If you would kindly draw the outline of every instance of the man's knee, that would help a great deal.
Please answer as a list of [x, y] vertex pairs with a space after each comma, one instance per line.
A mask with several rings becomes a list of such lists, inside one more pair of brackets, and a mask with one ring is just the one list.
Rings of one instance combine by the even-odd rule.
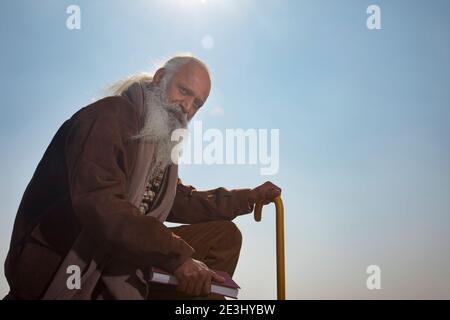
[[220, 221], [220, 227], [221, 233], [224, 239], [229, 245], [230, 246], [237, 249], [240, 249], [242, 244], [242, 234], [238, 227], [237, 228], [236, 224], [231, 221]]

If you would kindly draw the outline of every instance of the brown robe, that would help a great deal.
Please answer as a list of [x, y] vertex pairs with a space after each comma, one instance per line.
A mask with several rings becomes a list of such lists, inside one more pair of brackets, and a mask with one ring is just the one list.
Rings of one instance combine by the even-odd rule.
[[[48, 147], [24, 193], [15, 221], [9, 252], [5, 264], [5, 272], [10, 288], [10, 295], [18, 299], [65, 298], [87, 298], [101, 275], [102, 268], [112, 259], [119, 259], [137, 266], [154, 266], [173, 271], [195, 252], [193, 248], [173, 233], [160, 221], [154, 217], [141, 215], [136, 204], [142, 188], [132, 184], [132, 177], [138, 175], [140, 142], [129, 138], [138, 132], [143, 120], [142, 106], [136, 106], [132, 98], [115, 96], [102, 99], [80, 110], [62, 125]], [[249, 213], [254, 209], [248, 203], [249, 189], [229, 190], [222, 188], [200, 192], [189, 186], [184, 186], [178, 178], [173, 201], [165, 201], [169, 211], [167, 222], [195, 223], [219, 220], [232, 220], [238, 215]], [[64, 261], [74, 261], [81, 261], [83, 295], [78, 296], [72, 291], [67, 293]], [[176, 178], [176, 169], [172, 165], [165, 176], [166, 191], [171, 188], [169, 180]], [[156, 199], [154, 211], [163, 208], [165, 193]]]

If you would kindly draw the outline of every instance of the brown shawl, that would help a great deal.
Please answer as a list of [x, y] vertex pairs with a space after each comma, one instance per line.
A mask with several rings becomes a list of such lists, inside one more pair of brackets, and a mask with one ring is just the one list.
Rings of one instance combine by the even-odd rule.
[[[104, 269], [112, 259], [100, 248], [96, 249], [93, 255], [89, 253], [92, 245], [91, 240], [83, 229], [69, 252], [64, 259], [42, 299], [91, 299], [92, 293], [100, 278]], [[127, 200], [138, 208], [145, 190], [147, 173], [150, 169], [150, 165], [154, 152], [154, 145], [141, 139], [138, 143], [138, 153], [128, 186]], [[178, 177], [178, 167], [170, 164], [163, 179], [161, 188], [154, 202], [157, 206], [150, 211], [148, 215], [156, 218], [163, 223], [169, 214], [175, 197]], [[144, 298], [137, 290], [126, 283], [123, 276], [112, 276], [108, 275], [101, 280], [108, 285], [108, 289], [114, 291], [114, 297], [122, 299], [140, 299]], [[137, 108], [140, 119], [144, 119], [145, 111], [145, 96], [141, 84], [135, 82], [123, 95]], [[81, 270], [85, 270], [81, 278], [81, 289], [73, 290], [68, 289], [66, 282], [68, 277], [66, 270], [69, 265], [78, 265]], [[142, 269], [135, 272], [139, 278], [144, 282]], [[91, 256], [91, 260], [84, 258], [86, 255]]]

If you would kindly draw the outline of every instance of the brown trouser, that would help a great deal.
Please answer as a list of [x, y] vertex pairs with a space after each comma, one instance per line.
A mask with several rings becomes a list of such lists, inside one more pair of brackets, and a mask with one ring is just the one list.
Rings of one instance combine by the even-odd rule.
[[[226, 272], [232, 277], [238, 261], [242, 240], [241, 233], [234, 223], [229, 221], [215, 221], [169, 228], [196, 250], [192, 257], [205, 263], [209, 268]], [[135, 266], [126, 261], [115, 259], [104, 270], [101, 278], [92, 294], [92, 299], [140, 299], [144, 298], [151, 299], [223, 299], [223, 296], [211, 295], [200, 297], [196, 297], [188, 296], [175, 290], [173, 286], [147, 282], [148, 276], [142, 272], [149, 269]]]
[[[242, 236], [239, 230], [233, 222], [229, 221], [216, 221], [212, 222], [201, 223], [170, 228], [170, 230], [179, 236], [196, 250], [192, 258], [203, 262], [211, 269], [223, 271], [227, 272], [231, 276], [233, 276], [238, 260], [242, 242]], [[148, 299], [186, 299], [193, 298], [171, 289], [166, 285], [161, 285], [150, 282]], [[223, 298], [216, 295], [210, 295], [198, 298], [210, 299]]]

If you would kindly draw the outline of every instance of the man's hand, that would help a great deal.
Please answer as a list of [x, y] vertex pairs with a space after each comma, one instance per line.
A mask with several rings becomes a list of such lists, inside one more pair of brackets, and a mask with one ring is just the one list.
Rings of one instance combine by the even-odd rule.
[[251, 190], [249, 196], [249, 204], [252, 205], [256, 203], [268, 204], [272, 201], [277, 197], [281, 195], [281, 188], [280, 188], [274, 184], [269, 181], [268, 181], [263, 184]]
[[174, 271], [174, 274], [177, 279], [179, 283], [177, 290], [190, 295], [197, 296], [202, 295], [206, 295], [210, 294], [211, 284], [211, 280], [213, 280], [222, 283], [226, 280], [217, 274], [213, 271], [208, 268], [203, 262], [190, 258]]

